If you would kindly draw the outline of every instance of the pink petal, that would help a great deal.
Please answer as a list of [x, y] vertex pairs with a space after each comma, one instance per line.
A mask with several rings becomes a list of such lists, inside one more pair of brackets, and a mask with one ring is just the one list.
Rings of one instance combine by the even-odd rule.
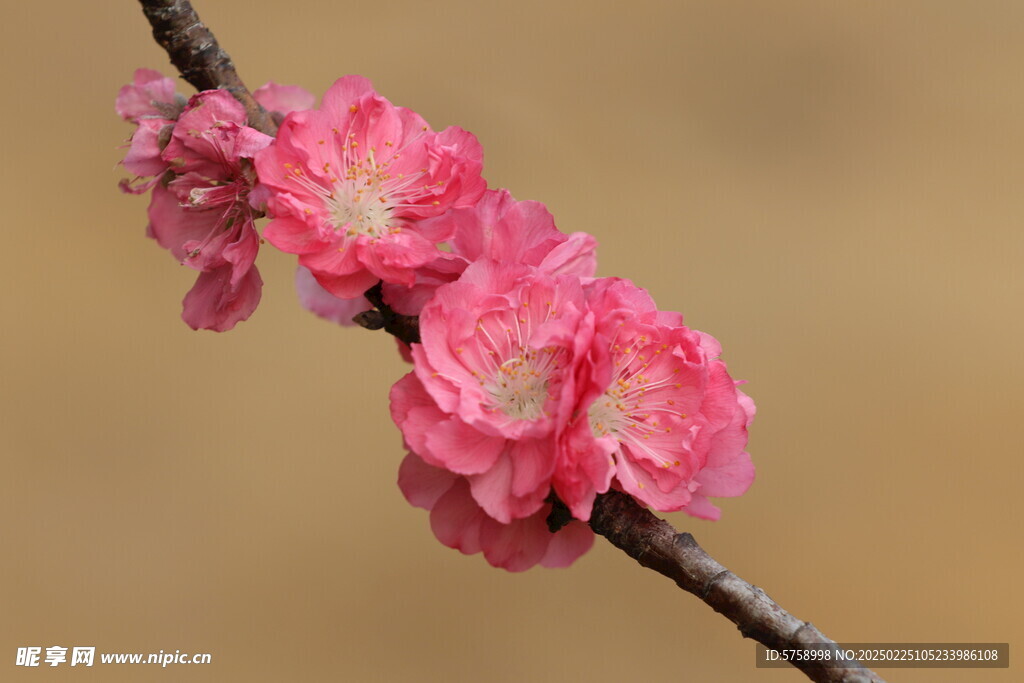
[[266, 240], [279, 249], [288, 253], [303, 255], [322, 251], [328, 245], [320, 239], [316, 231], [311, 230], [306, 222], [296, 218], [288, 217], [274, 218], [264, 229], [263, 235]]
[[431, 456], [453, 472], [466, 475], [483, 473], [492, 467], [505, 447], [506, 443], [505, 439], [484, 434], [454, 417], [437, 425], [426, 437], [426, 447]]
[[514, 572], [524, 571], [538, 564], [544, 557], [552, 537], [543, 516], [538, 514], [524, 519], [517, 519], [505, 525], [487, 517], [483, 520], [480, 530], [480, 543], [485, 557], [490, 564]]
[[447, 492], [459, 477], [444, 469], [430, 466], [414, 453], [409, 453], [402, 462], [399, 471], [398, 484], [403, 494], [411, 505], [425, 509], [431, 510], [441, 496]]
[[165, 112], [158, 106], [154, 106], [154, 102], [169, 105], [174, 104], [176, 99], [175, 81], [154, 70], [140, 68], [135, 71], [132, 84], [126, 85], [121, 88], [116, 99], [115, 108], [117, 112], [123, 119], [135, 122], [144, 117], [161, 117]]
[[347, 114], [350, 107], [363, 96], [375, 93], [372, 83], [364, 77], [356, 75], [347, 75], [336, 80], [324, 94], [321, 105], [321, 111], [328, 111], [335, 115], [342, 113]]
[[509, 450], [509, 456], [513, 465], [513, 473], [511, 485], [511, 492], [514, 496], [521, 497], [531, 495], [539, 488], [544, 488], [545, 494], [550, 485], [550, 481], [555, 465], [555, 456], [553, 440], [549, 439], [523, 439], [511, 443]]
[[465, 479], [459, 478], [453, 484], [434, 504], [430, 517], [431, 527], [436, 537], [445, 545], [459, 550], [466, 555], [480, 552], [480, 529], [487, 517], [471, 496]]
[[642, 467], [619, 454], [617, 460], [616, 477], [625, 492], [653, 509], [666, 512], [679, 510], [689, 503], [691, 498], [691, 493], [687, 487], [681, 485], [669, 492], [661, 491], [655, 479]]
[[473, 497], [489, 516], [502, 523], [508, 523], [515, 519], [527, 517], [541, 508], [548, 491], [547, 488], [538, 489], [523, 497], [517, 497], [512, 492], [513, 465], [511, 457], [507, 453], [503, 453], [492, 467], [484, 473], [467, 477]]
[[357, 252], [360, 260], [368, 270], [384, 281], [409, 285], [415, 284], [414, 269], [430, 262], [439, 254], [436, 246], [411, 230], [404, 230], [400, 233], [386, 236], [378, 240], [360, 240], [357, 245]]
[[597, 263], [596, 255], [597, 241], [593, 236], [582, 232], [576, 232], [569, 236], [568, 240], [557, 246], [544, 258], [538, 267], [553, 274], [559, 274], [574, 275], [582, 277], [591, 277], [596, 273]]
[[138, 176], [143, 177], [160, 175], [166, 171], [168, 166], [161, 155], [160, 139], [165, 128], [169, 134], [173, 122], [162, 119], [142, 119], [132, 137], [129, 149], [123, 163], [126, 169]]
[[170, 190], [158, 184], [154, 186], [149, 206], [147, 210], [150, 223], [150, 233], [162, 247], [169, 249], [177, 260], [184, 261], [189, 253], [182, 245], [190, 242], [203, 242], [216, 227], [219, 220], [218, 212], [190, 212], [182, 208], [176, 195]]
[[236, 323], [247, 319], [255, 309], [259, 302], [263, 283], [255, 267], [249, 270], [236, 290], [230, 286], [232, 266], [226, 265], [215, 270], [201, 273], [193, 287], [184, 298], [182, 319], [193, 329], [208, 329], [220, 332], [232, 329]]
[[[359, 270], [351, 274], [337, 275], [313, 271], [313, 273], [318, 283], [327, 291], [336, 297], [350, 299], [363, 295], [368, 289], [378, 282], [377, 277], [365, 270]], [[306, 265], [304, 256], [300, 256], [299, 264]]]
[[592, 547], [594, 542], [594, 534], [590, 527], [579, 521], [574, 520], [554, 534], [541, 561], [541, 565], [548, 568], [564, 568], [569, 566]]
[[682, 510], [686, 513], [694, 517], [711, 521], [717, 521], [721, 516], [721, 510], [702, 495], [698, 493], [694, 493], [690, 503]]

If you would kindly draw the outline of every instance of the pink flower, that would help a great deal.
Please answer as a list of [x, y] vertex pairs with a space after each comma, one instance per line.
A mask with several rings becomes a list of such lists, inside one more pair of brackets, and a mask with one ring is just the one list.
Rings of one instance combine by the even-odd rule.
[[536, 512], [526, 517], [503, 524], [490, 517], [473, 498], [467, 479], [444, 469], [431, 466], [411, 452], [402, 463], [399, 473], [399, 486], [410, 503], [430, 511], [430, 523], [435, 536], [445, 545], [467, 554], [482, 553], [491, 565], [515, 572], [526, 570], [538, 564], [550, 568], [566, 568], [592, 547], [594, 535], [588, 526], [574, 520], [554, 534], [548, 530], [546, 519], [552, 507], [546, 503]]
[[585, 277], [592, 277], [596, 270], [596, 241], [590, 234], [579, 232], [567, 235], [557, 230], [552, 216], [541, 202], [515, 200], [507, 190], [488, 190], [475, 205], [451, 210], [441, 216], [424, 221], [423, 225], [436, 234], [451, 235], [449, 242], [451, 250], [417, 270], [415, 284], [411, 287], [387, 284], [384, 288], [385, 301], [397, 312], [407, 315], [417, 315], [439, 285], [456, 280], [471, 262], [484, 259], [529, 265], [552, 275], [564, 274]]
[[138, 125], [129, 142], [129, 150], [123, 162], [124, 166], [138, 178], [153, 177], [152, 181], [145, 183], [136, 183], [126, 180], [120, 183], [122, 191], [137, 194], [147, 191], [156, 183], [155, 177], [164, 173], [168, 166], [161, 156], [162, 149], [169, 141], [173, 125], [185, 106], [185, 98], [175, 92], [175, 82], [153, 70], [139, 69], [134, 72], [133, 83], [121, 88], [115, 101], [115, 109], [122, 118]]
[[183, 319], [194, 329], [229, 330], [240, 320], [246, 320], [259, 302], [262, 282], [254, 263], [259, 246], [249, 194], [255, 180], [251, 159], [256, 152], [270, 143], [271, 138], [246, 126], [244, 108], [226, 91], [206, 91], [193, 97], [175, 126], [170, 140], [162, 153], [163, 160], [177, 175], [165, 185], [155, 186], [149, 210], [150, 234], [184, 264], [201, 272], [195, 285], [184, 299]]
[[584, 299], [579, 279], [569, 276], [552, 277], [526, 266], [481, 260], [468, 267], [460, 280], [441, 287], [423, 310], [420, 321], [422, 344], [412, 345], [414, 372], [395, 385], [392, 394], [392, 414], [411, 450], [429, 464], [466, 477], [471, 495], [488, 516], [503, 524], [535, 514], [544, 504], [555, 465], [555, 442], [559, 424], [565, 421], [573, 404], [573, 366], [578, 348], [584, 347], [587, 337], [579, 334]]
[[420, 223], [453, 207], [468, 206], [478, 200], [486, 185], [480, 176], [482, 151], [474, 136], [456, 127], [435, 134], [415, 112], [395, 106], [376, 93], [367, 79], [352, 75], [338, 80], [325, 94], [319, 110], [290, 113], [282, 123], [275, 143], [255, 157], [260, 179], [272, 193], [267, 206], [273, 218], [263, 235], [281, 250], [299, 255], [299, 263], [309, 269], [324, 288], [340, 298], [355, 298], [379, 280], [413, 285], [415, 270], [438, 256], [436, 244], [449, 237], [423, 228]]
[[707, 501], [707, 496], [735, 496], [743, 493], [753, 480], [754, 470], [746, 451], [747, 428], [753, 416], [753, 402], [739, 391], [718, 357], [722, 349], [713, 338], [683, 326], [679, 314], [659, 312], [645, 291], [624, 280], [606, 278], [593, 281], [586, 289], [595, 327], [587, 362], [579, 364], [577, 383], [580, 399], [559, 442], [559, 462], [554, 477], [554, 489], [578, 519], [588, 520], [595, 495], [607, 491], [613, 482], [641, 502], [659, 511], [685, 510], [697, 516], [714, 519], [720, 512]]

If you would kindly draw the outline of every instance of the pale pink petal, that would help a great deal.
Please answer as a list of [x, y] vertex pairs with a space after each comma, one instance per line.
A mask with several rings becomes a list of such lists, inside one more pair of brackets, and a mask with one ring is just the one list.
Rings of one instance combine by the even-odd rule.
[[320, 317], [335, 323], [346, 326], [355, 325], [353, 318], [358, 314], [374, 308], [364, 296], [347, 299], [342, 299], [333, 295], [321, 286], [310, 271], [301, 265], [296, 269], [295, 284], [300, 304], [305, 308]]
[[300, 86], [278, 84], [271, 81], [253, 91], [253, 98], [268, 111], [282, 116], [292, 112], [312, 109], [315, 105], [316, 99], [314, 95]]

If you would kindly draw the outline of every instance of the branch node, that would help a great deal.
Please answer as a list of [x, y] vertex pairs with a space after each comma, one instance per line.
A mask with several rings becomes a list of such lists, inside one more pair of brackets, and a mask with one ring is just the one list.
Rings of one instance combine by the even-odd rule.
[[731, 570], [723, 569], [717, 573], [707, 581], [701, 592], [700, 596], [702, 600], [706, 601], [715, 584], [723, 577], [732, 574]]
[[376, 308], [356, 314], [352, 319], [357, 325], [366, 329], [374, 331], [384, 328], [385, 324], [384, 316]]

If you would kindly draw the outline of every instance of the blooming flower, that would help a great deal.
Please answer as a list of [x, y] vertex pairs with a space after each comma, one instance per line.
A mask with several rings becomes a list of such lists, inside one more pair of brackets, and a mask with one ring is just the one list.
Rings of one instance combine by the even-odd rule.
[[226, 91], [206, 91], [193, 97], [174, 127], [170, 140], [160, 155], [176, 175], [167, 184], [154, 187], [149, 213], [151, 235], [184, 264], [201, 272], [195, 285], [183, 301], [183, 319], [194, 329], [228, 330], [252, 313], [260, 299], [262, 281], [254, 264], [259, 244], [249, 194], [255, 180], [251, 159], [256, 152], [270, 143], [271, 138], [246, 126], [244, 108]]
[[564, 274], [590, 278], [596, 271], [596, 241], [590, 234], [579, 232], [567, 235], [557, 229], [552, 216], [539, 201], [516, 201], [507, 190], [487, 190], [474, 206], [453, 209], [438, 217], [426, 220], [421, 224], [435, 234], [451, 236], [448, 242], [450, 249], [416, 271], [415, 283], [410, 287], [385, 283], [384, 300], [397, 312], [407, 315], [417, 315], [439, 286], [457, 279], [470, 263], [482, 259], [529, 265], [552, 275]]
[[479, 198], [486, 186], [480, 175], [482, 151], [474, 136], [456, 127], [435, 134], [415, 112], [395, 106], [376, 93], [367, 79], [350, 75], [337, 81], [325, 94], [319, 109], [289, 114], [282, 123], [275, 143], [256, 156], [256, 166], [260, 179], [272, 193], [267, 205], [273, 218], [263, 236], [281, 250], [299, 255], [299, 263], [308, 268], [323, 287], [340, 298], [355, 298], [379, 280], [412, 285], [415, 270], [437, 256], [436, 243], [448, 238], [423, 229], [418, 223], [454, 207], [469, 206]]
[[[296, 268], [295, 285], [299, 301], [302, 306], [319, 317], [344, 326], [354, 325], [353, 318], [356, 314], [372, 309], [372, 305], [362, 296], [350, 299], [343, 299], [335, 296], [321, 286], [308, 268], [300, 265]], [[314, 95], [300, 86], [278, 84], [271, 81], [253, 91], [253, 97], [262, 106], [270, 112], [275, 122], [280, 125], [286, 115], [294, 111], [306, 111], [315, 108], [316, 100]], [[263, 203], [270, 195], [264, 186], [256, 186], [260, 189], [251, 196], [252, 202]]]
[[539, 511], [548, 493], [555, 462], [555, 438], [558, 424], [565, 420], [572, 403], [573, 365], [577, 346], [582, 343], [578, 331], [582, 317], [583, 293], [578, 278], [567, 276], [552, 277], [526, 266], [481, 260], [468, 267], [460, 280], [441, 287], [419, 317], [422, 344], [413, 345], [414, 372], [398, 383], [392, 391], [392, 414], [412, 451], [431, 465], [465, 476], [472, 496], [489, 516], [505, 525]]
[[559, 443], [559, 463], [554, 476], [554, 488], [578, 519], [588, 520], [595, 495], [607, 491], [613, 482], [642, 503], [661, 511], [685, 510], [697, 516], [714, 519], [720, 513], [706, 497], [742, 495], [753, 479], [754, 469], [745, 450], [747, 428], [753, 416], [753, 402], [738, 390], [719, 357], [721, 350], [714, 338], [683, 326], [680, 315], [658, 311], [646, 292], [623, 280], [604, 277], [587, 285], [587, 299], [595, 326], [587, 361], [578, 365], [578, 403]]

